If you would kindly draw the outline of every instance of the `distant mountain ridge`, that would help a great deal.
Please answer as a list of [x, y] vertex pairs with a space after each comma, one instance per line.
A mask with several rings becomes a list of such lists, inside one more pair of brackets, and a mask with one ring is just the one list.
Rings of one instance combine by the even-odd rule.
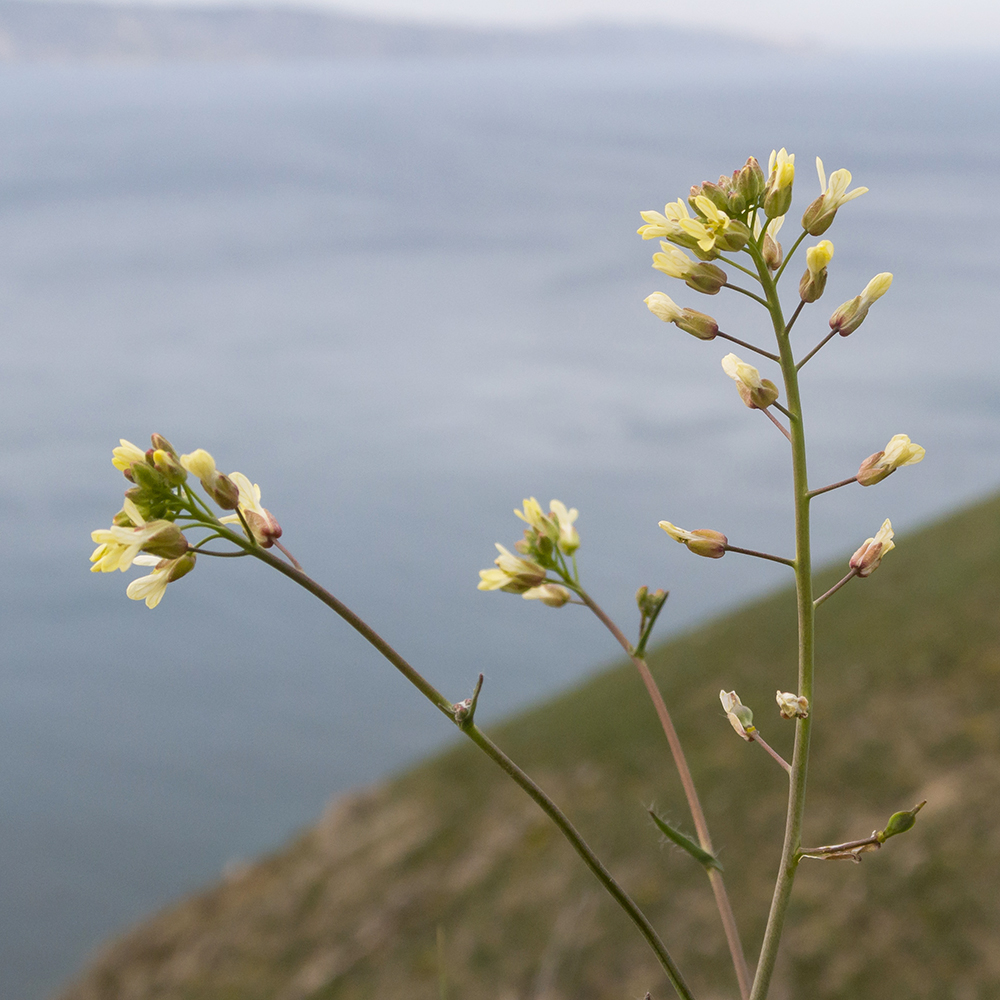
[[655, 25], [637, 26], [593, 23], [546, 29], [482, 28], [381, 20], [314, 8], [275, 6], [154, 6], [138, 3], [65, 2], [61, 0], [0, 0], [0, 62], [64, 61], [113, 62], [203, 61], [243, 62], [449, 55], [489, 56], [527, 54], [619, 54], [695, 44], [709, 46], [715, 55], [746, 46], [743, 39]]

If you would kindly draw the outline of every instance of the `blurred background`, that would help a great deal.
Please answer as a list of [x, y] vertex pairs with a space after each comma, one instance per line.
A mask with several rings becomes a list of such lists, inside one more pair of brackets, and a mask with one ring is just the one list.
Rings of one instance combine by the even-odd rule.
[[818, 559], [845, 558], [889, 516], [899, 535], [995, 489], [1000, 481], [997, 202], [991, 197], [998, 165], [999, 15], [985, 5], [868, 5], [870, 34], [849, 3], [833, 26], [781, 3], [725, 5], [723, 36], [687, 3], [609, 8], [550, 3], [480, 5], [473, 24], [456, 6], [358, 1], [340, 10], [87, 5], [10, 0], [0, 3], [0, 496], [2, 644], [0, 691], [0, 995], [37, 1000], [49, 995], [106, 936], [302, 828], [333, 795], [403, 768], [450, 738], [438, 715], [324, 607], [256, 563], [205, 560], [152, 611], [126, 599], [124, 575], [89, 575], [90, 530], [110, 524], [126, 484], [109, 459], [120, 437], [145, 447], [152, 431], [257, 481], [302, 565], [380, 631], [456, 701], [485, 673], [480, 715], [489, 723], [606, 665], [617, 649], [576, 607], [557, 611], [475, 589], [477, 571], [520, 535], [512, 510], [528, 495], [578, 506], [583, 582], [630, 629], [637, 585], [671, 589], [661, 631], [666, 636], [787, 581], [780, 566], [693, 559], [658, 530], [658, 520], [723, 530], [735, 545], [791, 553], [786, 443], [764, 418], [745, 409], [718, 363], [729, 348], [698, 342], [651, 317], [641, 300], [656, 288], [717, 317], [725, 331], [763, 344], [767, 315], [736, 294], [704, 299], [652, 270], [639, 215], [782, 145], [798, 156], [792, 222], [819, 192], [814, 156], [871, 190], [838, 214], [827, 294], [797, 322], [797, 344], [819, 341], [831, 311], [884, 269], [896, 279], [857, 334], [831, 343], [805, 370], [812, 482], [841, 480], [900, 431], [927, 447], [927, 460], [871, 491], [851, 487], [814, 506]]

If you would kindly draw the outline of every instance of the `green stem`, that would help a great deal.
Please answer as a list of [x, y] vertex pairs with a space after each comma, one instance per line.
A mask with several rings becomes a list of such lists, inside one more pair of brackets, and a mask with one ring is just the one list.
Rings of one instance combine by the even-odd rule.
[[605, 889], [633, 921], [657, 957], [681, 1000], [693, 1000], [692, 995], [661, 939], [638, 906], [610, 874], [566, 816], [540, 788], [475, 725], [471, 715], [463, 722], [456, 720], [455, 706], [439, 692], [391, 646], [364, 621], [334, 596], [304, 573], [259, 547], [251, 547], [249, 543], [232, 532], [224, 531], [228, 539], [295, 582], [333, 610], [372, 645], [430, 701], [455, 724], [536, 802], [556, 825]]
[[755, 271], [748, 268], [729, 258], [720, 255], [716, 258], [727, 265], [735, 268], [739, 270], [753, 278], [759, 281], [758, 275]]
[[633, 921], [659, 960], [679, 997], [683, 1000], [692, 1000], [692, 996], [681, 974], [652, 925], [632, 899], [615, 880], [586, 843], [569, 820], [532, 780], [473, 724], [462, 731], [533, 799], [560, 830], [605, 889]]
[[[780, 270], [773, 281], [759, 251], [751, 244], [748, 249], [755, 262], [768, 302], [779, 351], [788, 410], [790, 414], [789, 428], [792, 454], [796, 546], [795, 565], [798, 626], [798, 693], [813, 703], [814, 635], [808, 483], [805, 436], [797, 371], [776, 287]], [[793, 754], [791, 764], [789, 795], [781, 860], [750, 1000], [764, 1000], [768, 993], [798, 861], [804, 812], [812, 713], [807, 718], [797, 720]], [[806, 234], [803, 232], [793, 247], [790, 256]]]

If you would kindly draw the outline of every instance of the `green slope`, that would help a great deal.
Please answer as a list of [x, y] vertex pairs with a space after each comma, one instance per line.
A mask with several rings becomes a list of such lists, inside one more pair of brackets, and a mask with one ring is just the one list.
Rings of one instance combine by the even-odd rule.
[[[444, 955], [448, 1000], [590, 1000], [672, 994], [631, 923], [601, 894], [588, 870], [529, 800], [471, 745], [464, 745], [382, 786], [340, 801], [317, 824], [288, 847], [151, 919], [108, 947], [62, 1000], [170, 998], [174, 1000], [440, 1000], [439, 955]], [[861, 863], [803, 861], [772, 991], [772, 998], [1000, 998], [1000, 499], [993, 499], [901, 542], [872, 579], [854, 582], [820, 610], [816, 723], [805, 841], [820, 844], [866, 836], [894, 811], [928, 799], [915, 828]], [[651, 708], [632, 667], [615, 669], [503, 726], [492, 734], [561, 804], [656, 924], [700, 1000], [738, 995], [707, 881], [689, 856], [661, 841], [644, 812], [649, 803], [690, 832], [680, 789]], [[650, 659], [689, 755], [752, 962], [759, 944], [780, 848], [786, 785], [782, 772], [760, 749], [736, 739], [720, 710], [718, 689], [734, 687], [755, 710], [762, 732], [777, 749], [789, 753], [793, 728], [774, 711], [775, 687], [794, 688], [795, 633], [793, 604], [787, 591], [761, 601], [658, 649]], [[842, 575], [840, 566], [819, 581], [828, 585]]]

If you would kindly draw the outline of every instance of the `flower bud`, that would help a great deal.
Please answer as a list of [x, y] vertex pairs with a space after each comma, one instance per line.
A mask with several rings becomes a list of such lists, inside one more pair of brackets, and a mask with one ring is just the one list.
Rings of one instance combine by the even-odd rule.
[[571, 600], [571, 593], [566, 587], [552, 583], [547, 583], [529, 589], [522, 594], [523, 599], [530, 600], [538, 600], [547, 606], [554, 607], [561, 607]]
[[678, 307], [668, 296], [661, 292], [654, 292], [644, 300], [651, 312], [665, 322], [674, 323], [678, 328], [695, 336], [702, 340], [711, 340], [717, 335], [719, 327], [716, 321], [706, 314], [694, 310]]
[[163, 559], [178, 559], [188, 551], [189, 545], [181, 529], [174, 522], [164, 521], [153, 521], [146, 526], [147, 534], [141, 550]]
[[869, 576], [880, 566], [881, 558], [895, 547], [893, 540], [894, 533], [889, 519], [886, 519], [874, 538], [869, 538], [855, 553], [849, 562], [850, 568], [855, 570], [858, 576], [863, 578]]
[[146, 462], [132, 464], [128, 471], [133, 482], [142, 490], [148, 493], [163, 491], [169, 489], [170, 485], [164, 474]]
[[780, 151], [773, 151], [769, 160], [769, 176], [766, 187], [763, 207], [766, 216], [771, 219], [784, 215], [790, 205], [792, 197], [792, 186], [794, 179], [794, 154], [788, 154], [783, 147]]
[[162, 450], [167, 452], [176, 459], [178, 456], [176, 451], [168, 440], [159, 434], [155, 433], [151, 435], [151, 440], [154, 450]]
[[176, 456], [171, 452], [164, 449], [157, 449], [153, 451], [152, 458], [153, 467], [162, 474], [169, 485], [178, 486], [186, 480], [187, 472], [179, 463]]
[[195, 568], [196, 560], [196, 556], [194, 552], [189, 552], [175, 560], [167, 576], [167, 582], [174, 582], [186, 575]]
[[725, 555], [728, 539], [723, 533], [709, 529], [698, 529], [691, 531], [679, 528], [667, 521], [660, 521], [659, 526], [671, 537], [678, 542], [686, 545], [689, 550], [695, 554], [709, 558], [720, 558]]
[[874, 277], [859, 296], [842, 304], [832, 315], [829, 322], [831, 329], [846, 337], [860, 326], [866, 317], [872, 303], [885, 294], [892, 282], [893, 277], [892, 273], [884, 272]]
[[752, 734], [757, 731], [753, 723], [753, 713], [747, 706], [743, 705], [735, 691], [728, 692], [720, 690], [720, 700], [730, 722], [735, 731], [744, 739], [748, 741], [752, 740]]
[[735, 189], [745, 200], [746, 204], [750, 206], [757, 202], [765, 188], [766, 182], [763, 171], [755, 157], [750, 156], [746, 163], [739, 171], [735, 180]]
[[827, 266], [833, 255], [834, 249], [833, 244], [828, 240], [824, 240], [816, 246], [808, 248], [806, 252], [807, 268], [800, 281], [799, 291], [801, 300], [808, 303], [816, 301], [823, 293], [827, 279]]
[[734, 354], [730, 353], [722, 361], [722, 366], [726, 374], [734, 380], [741, 398], [747, 407], [765, 409], [778, 398], [778, 389], [772, 381], [761, 378], [756, 368], [743, 362]]
[[780, 690], [776, 692], [776, 701], [778, 705], [780, 716], [785, 719], [798, 718], [804, 718], [808, 717], [809, 704], [806, 698], [790, 692], [782, 692]]
[[769, 231], [765, 234], [762, 246], [762, 256], [769, 270], [776, 271], [781, 265], [783, 258], [783, 249], [781, 243], [774, 239]]
[[726, 226], [725, 230], [717, 233], [715, 237], [715, 246], [720, 250], [728, 252], [735, 252], [743, 249], [750, 240], [752, 236], [751, 230], [743, 223], [735, 219], [731, 219]]
[[645, 618], [649, 618], [656, 615], [669, 595], [667, 591], [658, 589], [650, 595], [647, 587], [644, 586], [639, 588], [636, 594], [636, 602], [641, 615]]

